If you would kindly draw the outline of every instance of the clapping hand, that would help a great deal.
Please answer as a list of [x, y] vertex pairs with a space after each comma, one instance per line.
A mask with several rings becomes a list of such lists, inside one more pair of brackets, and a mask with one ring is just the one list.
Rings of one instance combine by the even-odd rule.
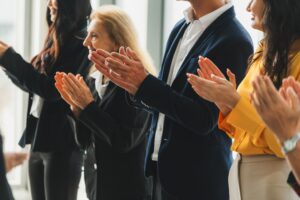
[[92, 52], [89, 58], [94, 62], [96, 67], [102, 74], [108, 78], [117, 85], [122, 88], [129, 92], [130, 94], [135, 95], [139, 87], [144, 80], [147, 76], [149, 74], [138, 57], [134, 51], [128, 48], [121, 47], [118, 53], [116, 52], [110, 53], [102, 49]]
[[272, 82], [268, 76], [259, 76], [252, 82], [253, 88], [253, 92], [251, 95], [251, 100], [257, 111], [263, 120], [266, 124], [276, 135], [281, 142], [282, 142], [291, 137], [299, 131], [300, 131], [300, 85], [294, 78], [290, 77], [284, 80], [281, 88], [278, 92]]
[[70, 73], [69, 74], [61, 73], [57, 73], [55, 77], [56, 82], [55, 85], [57, 89], [61, 95], [64, 100], [70, 105], [71, 109], [74, 113], [76, 115], [80, 113], [80, 111], [85, 109], [87, 105], [94, 101], [93, 95], [83, 79], [83, 77], [79, 75], [74, 75]]
[[188, 82], [192, 85], [192, 87], [197, 94], [204, 99], [205, 99], [216, 104], [220, 111], [223, 115], [227, 115], [237, 103], [239, 101], [240, 97], [236, 90], [236, 82], [235, 75], [227, 68], [227, 74], [230, 80], [227, 80], [223, 73], [219, 69], [209, 58], [199, 57], [198, 65], [199, 63], [199, 69], [197, 70], [198, 76], [193, 74], [187, 74], [188, 78]]

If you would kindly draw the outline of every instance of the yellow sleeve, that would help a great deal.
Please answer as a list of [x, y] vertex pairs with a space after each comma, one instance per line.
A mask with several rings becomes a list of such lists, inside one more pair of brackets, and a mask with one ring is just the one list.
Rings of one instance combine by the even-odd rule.
[[235, 128], [229, 124], [227, 122], [227, 117], [225, 116], [220, 112], [219, 114], [218, 123], [218, 128], [226, 133], [230, 138], [234, 138], [234, 136]]
[[279, 157], [283, 157], [280, 144], [275, 136], [272, 132], [265, 124], [260, 117], [256, 111], [254, 107], [247, 98], [242, 96], [237, 104], [223, 121], [220, 125], [221, 125], [222, 129], [228, 130], [232, 130], [235, 132], [228, 134], [233, 137], [237, 130], [241, 130], [247, 132], [251, 137], [251, 141], [255, 146], [259, 147], [264, 146], [266, 143], [270, 149]]

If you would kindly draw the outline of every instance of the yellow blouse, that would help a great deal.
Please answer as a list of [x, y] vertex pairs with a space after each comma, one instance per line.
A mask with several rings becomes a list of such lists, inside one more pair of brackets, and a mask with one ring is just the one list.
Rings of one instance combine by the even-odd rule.
[[[252, 155], [271, 154], [283, 158], [284, 156], [281, 150], [280, 144], [275, 136], [272, 132], [264, 123], [258, 114], [253, 106], [250, 101], [250, 94], [253, 90], [251, 82], [257, 75], [261, 74], [263, 68], [262, 63], [262, 59], [258, 58], [250, 67], [248, 73], [240, 84], [237, 90], [241, 98], [237, 104], [232, 110], [225, 118], [221, 113], [219, 116], [219, 128], [226, 132], [230, 137], [234, 139], [232, 147], [232, 150], [237, 152], [243, 155]], [[288, 75], [294, 76], [296, 80], [300, 81], [300, 40], [297, 40], [293, 45], [290, 53], [291, 59]], [[262, 47], [259, 47], [258, 51], [261, 50]]]

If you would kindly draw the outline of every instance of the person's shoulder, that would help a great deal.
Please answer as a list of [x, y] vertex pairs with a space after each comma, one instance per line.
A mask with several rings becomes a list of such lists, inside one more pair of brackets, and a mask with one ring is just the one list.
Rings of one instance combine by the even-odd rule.
[[182, 19], [177, 22], [176, 23], [173, 28], [171, 32], [171, 34], [174, 33], [172, 34], [176, 33], [177, 34], [180, 29], [181, 29], [184, 24], [186, 24], [186, 20], [184, 18]]

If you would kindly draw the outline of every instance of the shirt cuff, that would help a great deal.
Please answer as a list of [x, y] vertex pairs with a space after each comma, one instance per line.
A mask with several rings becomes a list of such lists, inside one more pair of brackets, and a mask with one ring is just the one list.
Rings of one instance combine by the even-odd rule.
[[[266, 127], [266, 126], [259, 116], [254, 107], [253, 107], [248, 99], [244, 97], [241, 97], [239, 101], [236, 105], [231, 111], [225, 118], [222, 122], [222, 118], [221, 117], [220, 124], [221, 128], [228, 128], [228, 126], [229, 125], [235, 128], [234, 129], [230, 128], [229, 131], [236, 131], [236, 129], [239, 129], [244, 131], [251, 135], [252, 138], [254, 143], [257, 143], [260, 138], [263, 131]], [[234, 137], [234, 133], [231, 133], [232, 137]], [[226, 123], [228, 124], [227, 126]]]

